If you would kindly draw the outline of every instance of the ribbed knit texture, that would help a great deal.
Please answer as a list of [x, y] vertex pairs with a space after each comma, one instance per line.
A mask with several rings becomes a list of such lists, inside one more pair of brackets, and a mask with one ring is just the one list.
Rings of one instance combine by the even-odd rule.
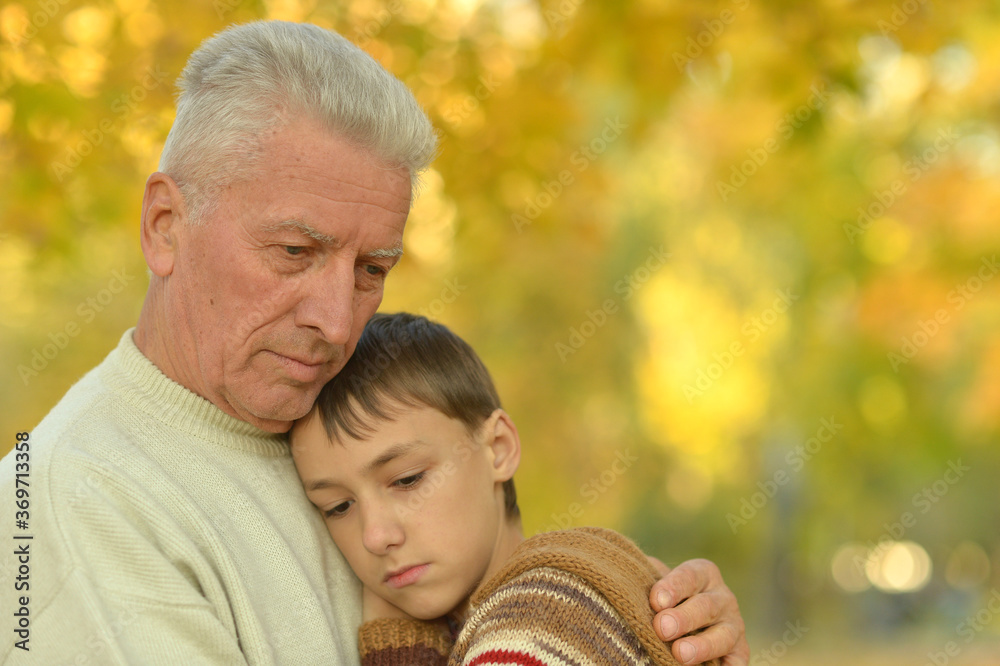
[[[155, 664], [357, 664], [356, 632], [360, 619], [360, 587], [301, 488], [284, 436], [267, 433], [233, 417], [166, 377], [135, 347], [130, 329], [106, 359], [76, 384], [30, 434], [30, 512], [30, 592], [31, 634], [28, 653], [14, 647], [12, 634], [0, 644], [4, 664]], [[14, 525], [14, 452], [0, 460], [1, 521]], [[0, 585], [10, 600], [19, 564], [5, 546]]]
[[[636, 545], [620, 534], [601, 528], [586, 527], [537, 535], [520, 544], [503, 568], [473, 594], [468, 618], [453, 646], [442, 646], [440, 635], [432, 624], [389, 618], [363, 624], [358, 635], [363, 666], [387, 666], [422, 664], [429, 666], [545, 665], [550, 666], [611, 665], [677, 665], [666, 644], [657, 637], [652, 626], [654, 614], [648, 603], [649, 589], [660, 577]], [[422, 661], [412, 660], [419, 646]]]
[[451, 636], [433, 623], [401, 621], [396, 618], [381, 618], [364, 623], [361, 632], [363, 644], [362, 650], [366, 655], [362, 662], [364, 666], [393, 666], [398, 664], [417, 665], [445, 664], [452, 646]]

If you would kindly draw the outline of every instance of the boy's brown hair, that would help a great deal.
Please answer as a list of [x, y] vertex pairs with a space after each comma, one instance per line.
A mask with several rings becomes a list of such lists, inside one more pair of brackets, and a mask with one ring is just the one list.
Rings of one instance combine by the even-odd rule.
[[[446, 327], [420, 316], [406, 313], [386, 314], [378, 313], [371, 318], [358, 341], [355, 351], [344, 367], [320, 392], [316, 405], [326, 432], [332, 440], [342, 431], [354, 439], [366, 439], [373, 431], [372, 420], [393, 420], [396, 416], [387, 403], [394, 401], [415, 407], [427, 406], [463, 423], [470, 434], [475, 433], [483, 423], [501, 404], [488, 370], [470, 346]], [[513, 478], [503, 483], [505, 508], [508, 518], [519, 516]]]

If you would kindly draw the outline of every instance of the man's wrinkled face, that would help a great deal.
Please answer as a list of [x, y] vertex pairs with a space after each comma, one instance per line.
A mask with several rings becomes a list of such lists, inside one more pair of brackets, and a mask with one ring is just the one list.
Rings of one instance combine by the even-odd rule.
[[192, 337], [193, 355], [198, 367], [191, 369], [200, 394], [238, 418], [271, 431], [283, 431], [310, 409], [321, 387], [345, 365], [366, 323], [381, 302], [386, 275], [399, 259], [404, 225], [410, 205], [411, 184], [408, 170], [381, 168], [367, 152], [313, 123], [301, 121], [286, 126], [265, 141], [260, 170], [251, 178], [228, 186], [219, 196], [216, 206], [200, 225], [186, 224], [180, 232], [175, 265], [167, 292], [167, 316], [180, 318]]

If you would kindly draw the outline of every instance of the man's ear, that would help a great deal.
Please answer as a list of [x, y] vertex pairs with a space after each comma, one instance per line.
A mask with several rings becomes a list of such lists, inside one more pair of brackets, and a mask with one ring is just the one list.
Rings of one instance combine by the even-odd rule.
[[140, 243], [148, 266], [153, 274], [162, 277], [169, 275], [172, 271], [176, 257], [178, 233], [188, 222], [184, 199], [175, 181], [169, 176], [161, 172], [155, 172], [147, 180], [143, 197], [140, 234]]
[[484, 434], [487, 439], [485, 443], [491, 451], [491, 460], [495, 482], [503, 482], [512, 478], [519, 464], [521, 452], [520, 440], [515, 424], [506, 412], [501, 409], [496, 409], [485, 424]]

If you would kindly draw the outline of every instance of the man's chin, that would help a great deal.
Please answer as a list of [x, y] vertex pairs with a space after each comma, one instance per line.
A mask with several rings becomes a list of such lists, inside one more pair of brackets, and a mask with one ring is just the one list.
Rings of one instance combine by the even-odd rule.
[[296, 420], [305, 416], [309, 413], [322, 386], [296, 388], [284, 386], [272, 388], [247, 397], [241, 408], [237, 408], [239, 418], [263, 430], [271, 432], [287, 432]]

